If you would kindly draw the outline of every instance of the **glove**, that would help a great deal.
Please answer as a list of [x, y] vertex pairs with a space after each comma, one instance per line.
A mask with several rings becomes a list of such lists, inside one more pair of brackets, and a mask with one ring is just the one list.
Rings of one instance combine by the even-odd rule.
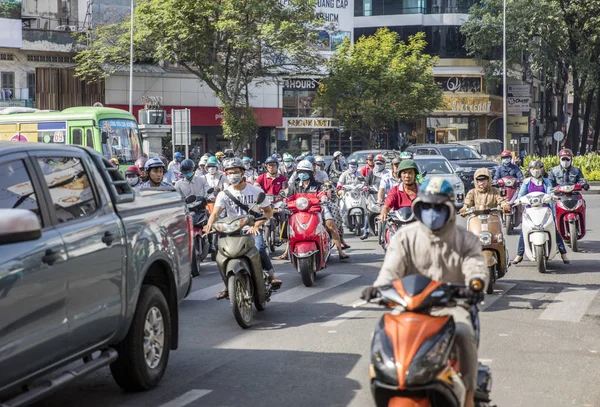
[[467, 208], [468, 207], [464, 206], [459, 210], [460, 215], [464, 217], [467, 210]]
[[473, 305], [480, 303], [484, 298], [484, 291], [483, 293], [484, 286], [484, 281], [478, 278], [470, 281], [469, 286], [466, 290], [464, 294], [467, 299], [468, 304]]
[[360, 298], [366, 301], [370, 301], [372, 299], [377, 297], [378, 295], [378, 291], [377, 287], [371, 286], [369, 286], [364, 289], [361, 294]]
[[586, 184], [583, 185], [583, 189], [586, 191], [588, 191], [590, 187], [590, 185], [586, 183]]

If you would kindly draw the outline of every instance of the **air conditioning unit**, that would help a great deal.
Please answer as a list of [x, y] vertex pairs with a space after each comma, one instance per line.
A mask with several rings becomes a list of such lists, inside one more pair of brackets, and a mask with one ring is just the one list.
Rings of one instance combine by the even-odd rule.
[[76, 32], [78, 31], [78, 27], [76, 26], [60, 25], [62, 26], [58, 26], [53, 30], [59, 31]]
[[166, 112], [165, 110], [151, 110], [141, 109], [138, 114], [138, 123], [142, 125], [159, 125], [166, 124], [167, 121]]

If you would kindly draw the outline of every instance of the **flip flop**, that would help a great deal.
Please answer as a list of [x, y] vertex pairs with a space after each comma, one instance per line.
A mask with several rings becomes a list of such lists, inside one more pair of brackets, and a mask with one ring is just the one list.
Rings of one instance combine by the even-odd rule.
[[347, 249], [351, 248], [351, 246], [345, 243], [343, 245], [342, 243], [342, 247], [343, 249]]
[[341, 260], [345, 260], [350, 258], [350, 256], [346, 254], [342, 255], [339, 255], [339, 259]]
[[274, 291], [275, 290], [279, 289], [282, 285], [282, 281], [280, 280], [274, 280], [272, 281], [271, 282], [271, 287]]
[[279, 256], [278, 255], [277, 259], [282, 260], [286, 260], [288, 259], [288, 255], [287, 254], [283, 254]]
[[216, 299], [219, 300], [228, 298], [228, 291], [226, 290], [220, 291], [217, 295]]

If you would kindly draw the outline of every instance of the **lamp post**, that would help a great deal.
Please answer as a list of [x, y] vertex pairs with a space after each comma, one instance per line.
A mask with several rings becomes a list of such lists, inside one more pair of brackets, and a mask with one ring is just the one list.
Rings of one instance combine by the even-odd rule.
[[131, 10], [130, 29], [130, 55], [129, 78], [129, 112], [133, 115], [133, 64], [134, 56], [133, 58], [134, 44], [134, 0], [131, 0], [130, 5]]
[[503, 0], [503, 30], [502, 28], [503, 38], [502, 42], [503, 44], [503, 134], [503, 142], [505, 150], [509, 149], [509, 145], [507, 129], [507, 83], [506, 60], [506, 0]]

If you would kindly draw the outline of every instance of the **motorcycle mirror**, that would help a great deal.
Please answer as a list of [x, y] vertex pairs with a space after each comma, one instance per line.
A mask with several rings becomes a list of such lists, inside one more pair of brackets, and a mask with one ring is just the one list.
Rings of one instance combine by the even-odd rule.
[[214, 188], [209, 188], [211, 189], [207, 190], [207, 194], [212, 194], [214, 192]]
[[190, 195], [184, 199], [186, 204], [190, 204], [196, 201], [197, 198], [196, 195]]
[[426, 169], [425, 171], [421, 172], [421, 175], [424, 177], [426, 177], [428, 172]]
[[263, 203], [266, 197], [266, 196], [264, 192], [260, 192], [257, 199], [257, 204], [259, 204], [259, 205]]

